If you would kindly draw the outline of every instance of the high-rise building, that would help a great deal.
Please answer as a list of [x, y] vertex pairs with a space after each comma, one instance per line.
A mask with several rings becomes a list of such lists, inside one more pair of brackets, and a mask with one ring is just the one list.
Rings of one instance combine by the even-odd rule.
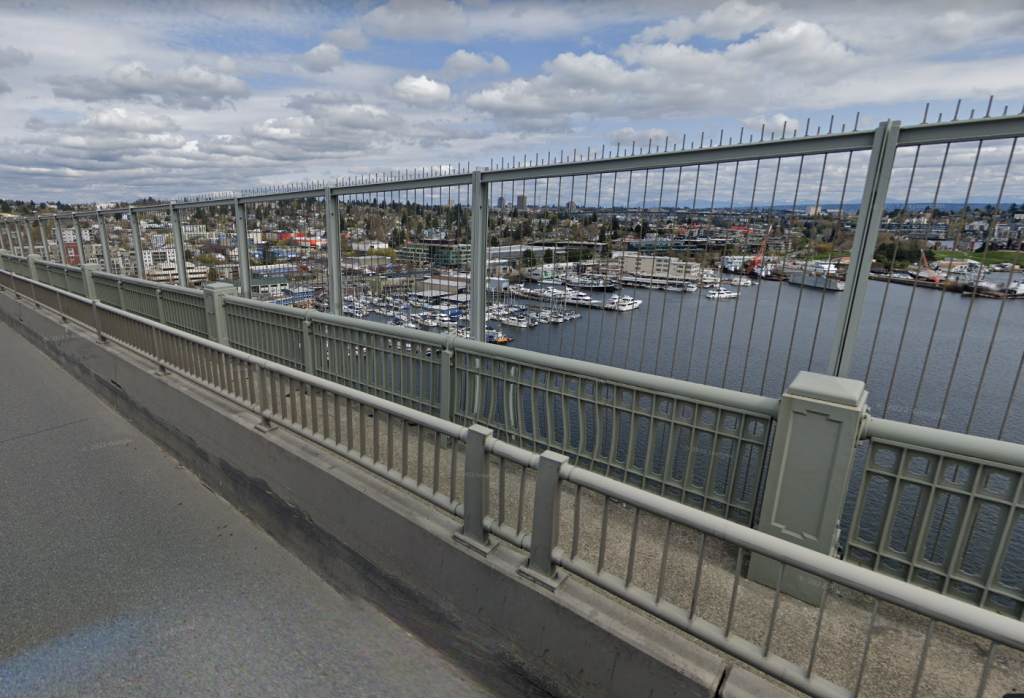
[[527, 206], [527, 198], [525, 194], [517, 195], [517, 202], [516, 207], [521, 211], [525, 210]]
[[506, 201], [504, 197], [500, 196], [498, 199], [498, 209], [500, 210], [504, 210], [506, 205]]

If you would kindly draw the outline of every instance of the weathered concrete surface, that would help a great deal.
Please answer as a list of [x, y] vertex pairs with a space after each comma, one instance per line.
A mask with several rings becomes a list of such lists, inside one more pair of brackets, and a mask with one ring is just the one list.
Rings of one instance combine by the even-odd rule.
[[[490, 679], [493, 673], [513, 686], [517, 673], [553, 694], [571, 696], [712, 696], [721, 685], [727, 664], [680, 635], [634, 613], [571, 579], [555, 595], [515, 575], [523, 555], [502, 546], [486, 560], [450, 540], [459, 526], [449, 518], [305, 440], [280, 429], [264, 437], [254, 430], [255, 416], [177, 377], [153, 375], [152, 366], [124, 349], [97, 345], [91, 336], [52, 339], [64, 331], [49, 311], [37, 311], [0, 293], [0, 317], [9, 322], [198, 475], [203, 482], [235, 505], [333, 584], [371, 600], [406, 627]], [[521, 680], [520, 691], [535, 690]]]
[[[97, 398], [8, 327], [0, 324], [0, 583], [0, 695], [334, 695], [357, 696], [402, 695], [469, 696], [543, 695], [520, 678], [486, 667], [464, 665], [400, 625], [362, 598], [338, 593]], [[51, 341], [69, 341], [55, 334]]]

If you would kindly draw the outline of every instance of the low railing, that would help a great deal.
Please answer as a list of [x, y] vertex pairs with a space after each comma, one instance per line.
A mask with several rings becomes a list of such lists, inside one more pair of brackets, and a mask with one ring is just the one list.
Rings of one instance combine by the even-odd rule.
[[[534, 452], [547, 449], [565, 455], [573, 465], [737, 522], [760, 527], [828, 554], [842, 510], [842, 497], [827, 494], [849, 483], [852, 452], [861, 438], [872, 439], [871, 454], [857, 498], [845, 556], [848, 561], [1020, 618], [1024, 609], [1024, 525], [1020, 516], [1022, 446], [919, 427], [905, 429], [885, 420], [862, 420], [857, 411], [849, 417], [856, 428], [848, 444], [827, 455], [835, 440], [814, 441], [835, 419], [786, 430], [777, 466], [767, 467], [780, 406], [777, 400], [453, 337], [237, 298], [227, 286], [222, 296], [83, 269], [95, 297], [103, 303], [246, 353], [452, 422], [489, 427], [504, 441]], [[4, 274], [5, 286], [87, 324], [90, 307], [43, 283], [33, 283], [18, 274]], [[35, 274], [55, 282], [68, 279], [65, 266], [33, 261]], [[767, 519], [759, 523], [761, 499], [773, 474], [783, 494], [769, 502]], [[522, 512], [499, 510], [499, 521], [520, 536]], [[808, 452], [817, 458], [805, 475], [781, 481]], [[829, 496], [836, 500], [813, 516], [797, 511]], [[945, 482], [939, 474], [953, 466], [955, 481]], [[831, 480], [807, 484], [829, 471]], [[879, 428], [898, 435], [886, 441]], [[509, 480], [510, 497], [518, 487]]]
[[454, 340], [456, 388], [453, 419], [461, 423], [479, 423], [495, 429], [502, 438], [532, 450], [550, 449], [570, 456], [575, 465], [749, 525], [753, 522], [758, 494], [767, 463], [768, 442], [773, 420], [778, 412], [778, 400], [537, 353], [458, 339]]
[[[521, 572], [554, 590], [569, 572], [630, 605], [692, 635], [808, 695], [832, 698], [862, 695], [932, 695], [950, 670], [977, 695], [998, 695], [1011, 689], [1024, 669], [1024, 625], [1020, 622], [858, 567], [570, 464], [566, 456], [549, 450], [538, 454], [494, 438], [490, 428], [460, 425], [290, 367], [194, 335], [78, 295], [0, 272], [0, 286], [23, 285], [30, 297], [157, 364], [159, 371], [173, 372], [255, 413], [266, 428], [278, 425], [351, 460], [463, 522], [461, 537], [471, 548], [488, 550], [496, 544], [491, 536], [529, 552]], [[821, 593], [818, 608], [790, 600], [780, 592], [783, 576], [793, 571], [816, 583]], [[774, 594], [743, 580], [750, 556], [770, 559], [779, 569]], [[916, 669], [889, 676], [894, 654]], [[867, 430], [880, 443], [889, 437], [881, 424]]]
[[892, 576], [1020, 618], [1024, 617], [1024, 446], [880, 419], [867, 420], [863, 435], [870, 443], [845, 555], [846, 559]]

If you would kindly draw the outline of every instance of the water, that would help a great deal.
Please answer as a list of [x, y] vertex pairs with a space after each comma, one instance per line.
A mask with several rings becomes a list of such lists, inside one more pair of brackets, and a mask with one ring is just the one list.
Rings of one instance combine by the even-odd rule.
[[[826, 371], [843, 294], [763, 280], [759, 285], [739, 288], [739, 299], [707, 300], [705, 293], [680, 293], [640, 288], [619, 290], [644, 301], [637, 310], [622, 313], [576, 306], [583, 318], [558, 325], [546, 323], [532, 329], [501, 326], [515, 347], [778, 398], [800, 370]], [[1007, 416], [1013, 385], [1024, 355], [1024, 302], [1006, 301], [994, 343], [993, 334], [1003, 301], [942, 292], [935, 290], [871, 281], [860, 321], [850, 378], [866, 379], [872, 415], [957, 431], [989, 437], [1024, 443], [1024, 412], [1017, 396]], [[589, 293], [603, 302], [611, 293]]]

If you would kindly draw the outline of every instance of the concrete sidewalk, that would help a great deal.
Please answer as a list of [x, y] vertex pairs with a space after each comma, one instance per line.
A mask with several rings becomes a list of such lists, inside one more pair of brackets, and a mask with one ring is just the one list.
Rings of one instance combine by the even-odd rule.
[[165, 695], [500, 696], [541, 695], [500, 667], [458, 662], [410, 633], [365, 600], [340, 595], [71, 377], [4, 324], [0, 324], [0, 695]]

